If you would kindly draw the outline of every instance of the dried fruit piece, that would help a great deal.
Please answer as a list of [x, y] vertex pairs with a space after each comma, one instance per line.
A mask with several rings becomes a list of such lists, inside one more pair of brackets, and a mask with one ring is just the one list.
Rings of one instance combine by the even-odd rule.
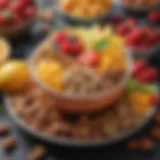
[[12, 136], [7, 137], [2, 143], [2, 146], [5, 151], [9, 151], [13, 149], [16, 145], [16, 141], [14, 137]]
[[0, 126], [0, 135], [2, 135], [7, 134], [10, 130], [9, 125], [4, 123], [1, 123]]
[[44, 146], [38, 145], [34, 147], [32, 151], [31, 151], [29, 155], [28, 160], [39, 160], [45, 157], [47, 153], [47, 150]]

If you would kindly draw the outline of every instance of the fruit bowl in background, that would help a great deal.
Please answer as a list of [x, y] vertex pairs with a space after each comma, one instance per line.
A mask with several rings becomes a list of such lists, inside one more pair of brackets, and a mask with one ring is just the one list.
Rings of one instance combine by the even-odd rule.
[[150, 3], [146, 2], [146, 0], [137, 0], [139, 1], [135, 0], [114, 0], [114, 3], [121, 6], [122, 7], [128, 10], [130, 10], [136, 12], [147, 12], [153, 9], [154, 8], [155, 8], [160, 4], [159, 0], [149, 0]]
[[[112, 8], [112, 1], [110, 0], [106, 1], [107, 5], [106, 3], [106, 8], [102, 7], [104, 6], [103, 3], [100, 7], [100, 3], [102, 2], [98, 1], [96, 2], [100, 2], [99, 4], [99, 5], [95, 5], [93, 9], [91, 5], [92, 3], [92, 1], [88, 0], [84, 1], [77, 1], [78, 2], [83, 2], [85, 7], [81, 7], [83, 11], [85, 8], [86, 12], [86, 13], [81, 14], [82, 11], [76, 6], [77, 8], [73, 10], [74, 9], [71, 9], [77, 13], [68, 12], [67, 14], [67, 11], [61, 9], [61, 2], [57, 0], [53, 7], [54, 9], [57, 13], [57, 15], [64, 19], [65, 21], [77, 24], [93, 24], [98, 22], [102, 22], [104, 20], [108, 20], [110, 16], [110, 12]], [[89, 12], [87, 17], [87, 13], [89, 9], [90, 8], [91, 8], [90, 12], [92, 11], [93, 13], [89, 15]], [[67, 4], [69, 1], [73, 1], [75, 0], [71, 0], [67, 1], [66, 2]], [[69, 7], [73, 5], [71, 4], [67, 5], [69, 6]], [[65, 1], [64, 0], [60, 0], [63, 1], [65, 2]], [[101, 1], [105, 2], [105, 1], [101, 0]], [[86, 2], [88, 1], [88, 3]], [[75, 3], [76, 1], [74, 2]]]
[[21, 33], [31, 24], [34, 19], [36, 15], [36, 11], [37, 11], [36, 5], [33, 0], [25, 0], [9, 1], [5, 0], [0, 3], [0, 34], [4, 36], [15, 36], [20, 33]]

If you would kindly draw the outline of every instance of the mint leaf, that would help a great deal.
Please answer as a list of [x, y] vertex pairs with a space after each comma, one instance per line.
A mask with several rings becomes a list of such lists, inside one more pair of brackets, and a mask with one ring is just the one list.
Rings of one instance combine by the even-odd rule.
[[140, 83], [136, 80], [132, 78], [133, 79], [130, 79], [127, 85], [126, 90], [128, 92], [138, 92], [136, 91], [143, 93], [148, 93], [148, 94], [156, 92], [155, 91], [155, 87], [151, 85], [146, 84], [142, 84]]
[[101, 39], [100, 42], [99, 40], [95, 46], [95, 49], [100, 50], [98, 51], [102, 51], [105, 47], [106, 49], [106, 45], [107, 47], [110, 43], [111, 42], [107, 39]]

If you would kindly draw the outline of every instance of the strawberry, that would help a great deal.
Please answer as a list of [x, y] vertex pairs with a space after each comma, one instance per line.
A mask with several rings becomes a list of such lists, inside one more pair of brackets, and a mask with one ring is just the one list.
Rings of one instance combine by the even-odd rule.
[[147, 65], [146, 61], [142, 60], [140, 60], [136, 62], [135, 65], [135, 66], [132, 73], [133, 76], [136, 77], [141, 74], [143, 70], [147, 67]]
[[160, 12], [158, 11], [153, 11], [149, 13], [148, 18], [153, 24], [157, 24], [160, 23]]
[[95, 67], [95, 66], [99, 65], [100, 61], [100, 57], [99, 54], [93, 51], [92, 52], [83, 54], [80, 56], [78, 60], [79, 64], [89, 66]]

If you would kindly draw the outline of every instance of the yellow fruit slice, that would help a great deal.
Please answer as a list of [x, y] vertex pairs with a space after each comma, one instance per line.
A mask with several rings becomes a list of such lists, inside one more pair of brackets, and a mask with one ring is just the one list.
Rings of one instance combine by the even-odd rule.
[[151, 106], [150, 105], [150, 100], [152, 96], [151, 94], [138, 93], [134, 93], [130, 95], [130, 99], [133, 103], [133, 105], [134, 103], [138, 111], [143, 112], [147, 111]]
[[8, 41], [2, 38], [0, 38], [0, 65], [2, 65], [5, 61], [6, 63], [6, 59], [7, 61], [10, 55], [11, 49], [11, 48], [8, 42], [6, 42]]
[[22, 89], [29, 84], [30, 80], [30, 76], [27, 63], [23, 61], [13, 60], [3, 65], [0, 69], [0, 89], [5, 92], [10, 93], [10, 92], [14, 92], [18, 91]]
[[49, 86], [54, 89], [62, 90], [63, 86], [63, 68], [61, 64], [55, 61], [42, 61], [38, 64], [37, 68], [37, 72], [39, 76], [40, 79]]

